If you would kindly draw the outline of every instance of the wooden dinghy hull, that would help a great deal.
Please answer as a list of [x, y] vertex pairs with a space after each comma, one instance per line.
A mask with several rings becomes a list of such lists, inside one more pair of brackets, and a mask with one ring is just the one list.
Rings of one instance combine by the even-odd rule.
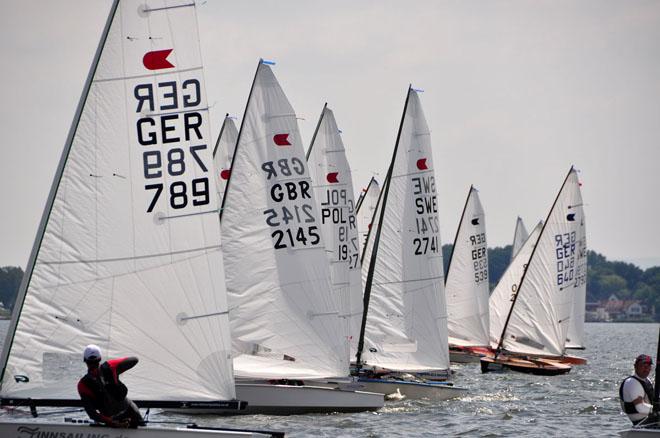
[[457, 363], [479, 363], [482, 357], [493, 357], [494, 353], [493, 350], [487, 347], [467, 347], [449, 346], [450, 362]]
[[239, 438], [262, 437], [283, 437], [284, 433], [253, 432], [255, 431], [225, 429], [208, 427], [184, 426], [175, 428], [155, 427], [148, 426], [135, 429], [120, 429], [91, 424], [32, 422], [0, 422], [0, 437], [7, 438], [52, 437], [101, 438], [113, 438], [117, 437], [126, 438]]
[[543, 375], [548, 376], [559, 375], [568, 373], [571, 369], [570, 365], [564, 364], [548, 359], [531, 359], [529, 360], [517, 358], [501, 356], [497, 358], [484, 357], [480, 359], [482, 373], [485, 373], [503, 368], [518, 372], [536, 375]]

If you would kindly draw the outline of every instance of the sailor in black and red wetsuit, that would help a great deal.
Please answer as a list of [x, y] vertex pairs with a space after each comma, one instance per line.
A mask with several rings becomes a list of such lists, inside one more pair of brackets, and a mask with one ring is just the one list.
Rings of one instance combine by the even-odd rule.
[[99, 347], [95, 345], [89, 345], [84, 349], [83, 357], [89, 371], [79, 382], [77, 387], [85, 409], [90, 418], [95, 421], [113, 427], [128, 427], [135, 428], [144, 423], [136, 404], [126, 397], [128, 391], [126, 386], [119, 379], [119, 375], [136, 365], [139, 360], [135, 357], [129, 357], [109, 360], [101, 364], [101, 352]]

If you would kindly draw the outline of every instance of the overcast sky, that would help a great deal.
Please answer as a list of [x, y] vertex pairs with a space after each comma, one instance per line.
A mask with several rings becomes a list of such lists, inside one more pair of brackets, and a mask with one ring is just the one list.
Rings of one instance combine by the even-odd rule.
[[[382, 180], [392, 153], [408, 84], [426, 91], [420, 97], [431, 130], [443, 242], [451, 244], [470, 184], [477, 186], [486, 214], [489, 247], [511, 244], [516, 216], [522, 216], [530, 230], [538, 219], [544, 219], [571, 164], [580, 169], [587, 222], [588, 246], [612, 259], [631, 261], [644, 265], [660, 264], [660, 234], [658, 230], [660, 171], [660, 1], [627, 0], [431, 1], [295, 1], [199, 0], [198, 13], [214, 137], [226, 112], [241, 117], [259, 57], [277, 61], [274, 71], [299, 116], [304, 141], [308, 143], [325, 100], [333, 110], [343, 135], [356, 186], [365, 186], [372, 175]], [[0, 110], [0, 264], [25, 266], [65, 140], [111, 3], [107, 0], [5, 0], [0, 3], [0, 80], [3, 100]]]

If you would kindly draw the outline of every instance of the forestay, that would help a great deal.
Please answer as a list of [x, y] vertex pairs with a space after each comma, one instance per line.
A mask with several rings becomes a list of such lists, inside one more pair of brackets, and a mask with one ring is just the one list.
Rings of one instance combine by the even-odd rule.
[[380, 195], [380, 187], [376, 179], [372, 177], [369, 183], [362, 193], [358, 202], [356, 210], [357, 222], [361, 248], [359, 253], [363, 254], [366, 246], [367, 238], [369, 231], [372, 227], [372, 223]]
[[517, 217], [516, 226], [514, 232], [514, 236], [512, 244], [511, 261], [513, 260], [522, 247], [522, 246], [527, 239], [529, 235], [521, 217]]
[[479, 199], [478, 190], [471, 186], [458, 228], [448, 269], [445, 289], [447, 300], [448, 329], [450, 345], [466, 346], [489, 346], [489, 321], [488, 306], [489, 294], [488, 259], [486, 237], [485, 215]]
[[584, 331], [586, 296], [587, 272], [587, 251], [586, 228], [585, 218], [583, 213], [578, 231], [577, 248], [575, 272], [573, 312], [570, 322], [566, 342], [566, 348], [576, 348], [580, 349], [585, 347], [584, 340]]
[[490, 344], [493, 349], [498, 347], [504, 326], [519, 287], [521, 279], [528, 264], [531, 254], [540, 234], [543, 224], [539, 222], [528, 237], [523, 243], [520, 249], [503, 274], [490, 296], [489, 303]]
[[216, 184], [216, 190], [218, 194], [219, 205], [222, 205], [222, 198], [225, 192], [226, 186], [231, 174], [231, 165], [238, 135], [238, 131], [232, 118], [227, 114], [223, 122], [213, 153], [213, 160], [215, 172]]
[[363, 308], [362, 285], [359, 260], [359, 240], [355, 212], [354, 192], [351, 171], [347, 160], [343, 143], [333, 112], [325, 105], [307, 156], [309, 171], [321, 217], [321, 227], [326, 253], [330, 262], [331, 282], [333, 290], [340, 302], [340, 316], [343, 320], [344, 337], [347, 341], [347, 353], [349, 360], [356, 354]]
[[101, 346], [105, 358], [136, 355], [141, 363], [124, 376], [132, 398], [144, 400], [224, 400], [234, 398], [226, 298], [212, 163], [207, 107], [194, 1], [123, 0], [111, 13], [107, 37], [103, 39], [60, 163], [15, 308], [13, 320], [5, 343], [1, 397], [77, 399], [76, 383], [86, 371], [81, 352], [87, 343]]
[[363, 359], [367, 366], [372, 365], [398, 371], [445, 370], [449, 366], [443, 271], [437, 200], [430, 135], [417, 92], [411, 88], [408, 94], [392, 162], [381, 198], [383, 213], [382, 225], [377, 223], [372, 224], [372, 235], [375, 227], [379, 229], [372, 244], [370, 240], [363, 264], [374, 264], [371, 289], [365, 284], [365, 294], [370, 293], [370, 301], [367, 315]]
[[322, 237], [321, 224], [294, 111], [269, 66], [259, 62], [241, 128], [232, 166], [232, 173], [225, 196], [221, 221], [230, 305], [230, 319], [234, 350], [234, 367], [236, 376], [252, 378], [322, 378], [348, 375], [348, 364], [338, 299], [331, 289], [329, 266]]
[[571, 316], [576, 282], [578, 276], [578, 245], [580, 230], [580, 223], [584, 220], [581, 194], [576, 170], [571, 168], [546, 221], [543, 229], [529, 261], [529, 265], [524, 273], [503, 341], [503, 346], [505, 350], [527, 354], [560, 356], [564, 354], [566, 337]]

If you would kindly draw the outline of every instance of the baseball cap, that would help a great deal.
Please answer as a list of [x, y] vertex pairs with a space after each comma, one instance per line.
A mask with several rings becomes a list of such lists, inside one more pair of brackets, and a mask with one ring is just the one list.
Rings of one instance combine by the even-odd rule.
[[638, 363], [649, 364], [649, 365], [653, 363], [653, 361], [651, 357], [647, 355], [643, 354], [640, 354], [636, 359], [635, 361], [636, 365]]
[[99, 347], [93, 344], [89, 345], [84, 348], [83, 359], [85, 361], [91, 361], [100, 360], [102, 356], [101, 351]]

